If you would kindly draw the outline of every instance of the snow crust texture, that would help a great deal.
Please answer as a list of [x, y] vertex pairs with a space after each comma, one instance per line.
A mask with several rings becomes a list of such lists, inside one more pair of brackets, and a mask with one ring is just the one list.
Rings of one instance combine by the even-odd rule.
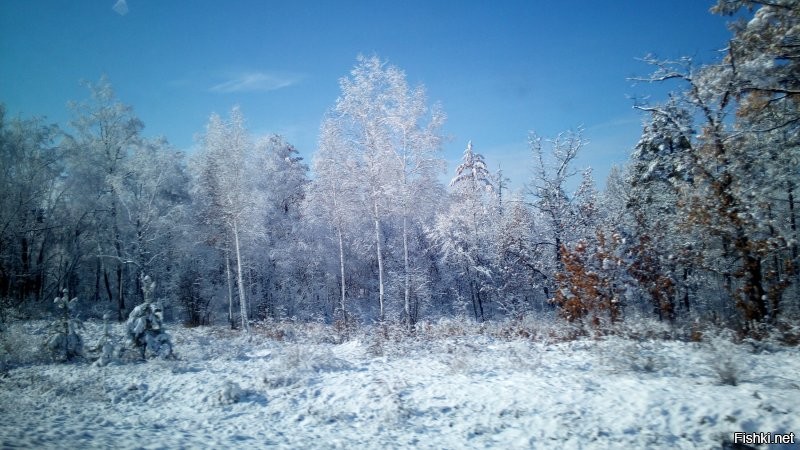
[[[737, 431], [800, 432], [800, 353], [797, 348], [754, 349], [746, 345], [730, 345], [721, 350], [708, 344], [671, 341], [637, 341], [615, 338], [554, 343], [498, 340], [484, 336], [412, 340], [376, 344], [365, 338], [340, 344], [279, 342], [255, 334], [247, 339], [220, 328], [177, 329], [173, 336], [178, 359], [97, 366], [88, 363], [29, 365], [9, 369], [0, 380], [0, 448], [10, 448], [394, 448], [718, 448]], [[730, 370], [735, 384], [721, 375]]]

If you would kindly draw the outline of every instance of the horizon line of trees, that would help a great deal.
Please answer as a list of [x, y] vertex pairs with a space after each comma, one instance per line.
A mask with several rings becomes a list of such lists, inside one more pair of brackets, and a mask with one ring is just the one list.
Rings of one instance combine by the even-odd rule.
[[196, 154], [185, 155], [163, 139], [147, 139], [131, 107], [118, 101], [107, 78], [87, 85], [91, 97], [73, 105], [69, 131], [35, 119], [10, 118], [0, 109], [0, 314], [15, 308], [43, 309], [65, 287], [97, 310], [114, 309], [120, 321], [142, 300], [141, 273], [159, 279], [157, 296], [178, 307], [186, 323], [199, 326], [223, 317], [233, 326], [247, 330], [252, 319], [319, 320], [348, 327], [357, 322], [399, 322], [410, 329], [423, 318], [465, 314], [479, 321], [553, 312], [587, 330], [641, 315], [672, 322], [707, 320], [729, 324], [747, 332], [799, 316], [800, 310], [800, 263], [796, 189], [800, 174], [800, 45], [800, 8], [796, 0], [755, 1], [720, 0], [711, 11], [728, 16], [750, 8], [751, 18], [734, 23], [726, 55], [715, 63], [697, 66], [689, 59], [666, 61], [648, 57], [654, 72], [640, 80], [651, 82], [679, 81], [679, 88], [662, 104], [636, 104], [644, 116], [643, 132], [626, 166], [612, 169], [605, 192], [597, 192], [590, 170], [577, 170], [574, 159], [588, 142], [579, 128], [548, 139], [532, 133], [529, 139], [533, 168], [524, 193], [509, 194], [506, 177], [469, 143], [448, 187], [438, 180], [446, 164], [441, 154], [445, 115], [439, 105], [429, 105], [423, 86], [409, 86], [404, 71], [375, 57], [359, 57], [353, 70], [340, 80], [341, 94], [321, 123], [318, 147], [309, 166], [282, 136], [254, 139], [238, 106], [226, 117], [211, 115]]

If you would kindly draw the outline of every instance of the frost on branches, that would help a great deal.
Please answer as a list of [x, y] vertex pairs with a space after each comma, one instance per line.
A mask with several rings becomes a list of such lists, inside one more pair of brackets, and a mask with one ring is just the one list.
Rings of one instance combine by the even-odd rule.
[[127, 334], [133, 347], [138, 348], [143, 359], [147, 356], [157, 356], [165, 358], [173, 357], [170, 337], [165, 331], [162, 324], [163, 316], [160, 304], [152, 302], [152, 293], [155, 287], [155, 282], [151, 281], [150, 276], [144, 276], [142, 280], [142, 287], [144, 294], [144, 303], [133, 309], [130, 314], [126, 324]]

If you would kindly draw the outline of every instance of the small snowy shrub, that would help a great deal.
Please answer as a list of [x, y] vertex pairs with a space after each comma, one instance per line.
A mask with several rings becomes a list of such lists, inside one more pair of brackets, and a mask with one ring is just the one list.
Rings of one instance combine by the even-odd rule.
[[263, 379], [264, 383], [271, 388], [288, 387], [309, 379], [321, 372], [329, 372], [344, 371], [352, 369], [350, 363], [337, 357], [326, 347], [318, 347], [302, 344], [297, 344], [284, 347], [281, 352], [275, 356], [270, 365], [270, 370]]
[[34, 339], [22, 330], [20, 326], [16, 324], [8, 324], [0, 334], [0, 373], [4, 372], [10, 368], [17, 365], [41, 362], [47, 359], [46, 355], [40, 342]]
[[393, 422], [397, 420], [402, 420], [407, 419], [412, 415], [413, 409], [408, 403], [408, 401], [403, 394], [408, 388], [408, 383], [401, 378], [391, 379], [386, 379], [382, 377], [374, 379], [377, 385], [382, 387], [381, 391], [383, 391], [376, 403], [383, 415], [384, 420]]
[[709, 365], [718, 377], [721, 384], [735, 386], [740, 382], [742, 369], [737, 360], [740, 350], [733, 341], [733, 334], [730, 332], [720, 332], [720, 333], [709, 336]]
[[103, 315], [104, 322], [103, 327], [103, 334], [96, 348], [100, 353], [99, 358], [95, 361], [94, 365], [102, 367], [107, 365], [114, 360], [117, 355], [118, 351], [112, 336], [111, 337], [109, 320], [111, 316], [110, 312]]
[[651, 340], [637, 341], [624, 338], [612, 338], [607, 345], [608, 359], [614, 369], [624, 372], [631, 371], [643, 373], [651, 373], [656, 372], [664, 368], [667, 364], [663, 355], [661, 342], [656, 340]]
[[50, 360], [49, 349], [41, 343], [42, 339], [39, 335], [46, 331], [42, 329], [41, 324], [34, 322], [14, 322], [7, 324], [0, 333], [0, 369], [1, 372], [17, 365], [40, 363]]
[[216, 399], [220, 404], [225, 405], [237, 403], [245, 396], [245, 393], [237, 383], [228, 381], [229, 382], [225, 382], [221, 390], [219, 391]]
[[369, 343], [366, 350], [368, 355], [374, 357], [378, 357], [383, 356], [385, 351], [384, 346], [385, 338], [381, 335], [375, 335], [370, 338]]
[[177, 292], [177, 298], [178, 302], [183, 308], [186, 314], [186, 319], [185, 324], [189, 327], [208, 325], [212, 311], [211, 304], [211, 297], [203, 295], [202, 287], [202, 277], [195, 269], [189, 268], [181, 273], [178, 283]]
[[778, 320], [779, 321], [766, 332], [767, 336], [760, 342], [753, 342], [754, 340], [750, 340], [751, 344], [756, 352], [763, 351], [772, 351], [777, 348], [785, 346], [796, 346], [800, 345], [800, 322], [795, 318], [784, 317]]
[[612, 333], [621, 337], [639, 341], [658, 340], [666, 340], [677, 339], [680, 335], [679, 331], [670, 322], [638, 316], [630, 316], [624, 321], [617, 322], [613, 328]]
[[83, 340], [79, 332], [83, 327], [82, 322], [73, 315], [77, 302], [77, 297], [68, 301], [67, 289], [63, 289], [61, 297], [56, 297], [54, 301], [58, 308], [62, 310], [61, 316], [56, 320], [51, 323], [50, 328], [51, 333], [46, 342], [46, 346], [54, 360], [63, 362], [70, 360], [78, 356], [83, 356]]
[[462, 373], [467, 373], [472, 365], [470, 361], [467, 360], [467, 355], [463, 348], [460, 347], [456, 349], [448, 349], [448, 353], [444, 356], [444, 362], [448, 367], [451, 373], [455, 374]]
[[11, 300], [6, 297], [0, 297], [0, 332], [4, 331], [8, 322], [9, 322], [11, 309], [12, 309], [12, 304]]
[[357, 332], [357, 323], [353, 318], [341, 313], [341, 311], [337, 311], [337, 316], [338, 316], [334, 322], [332, 327], [334, 343], [338, 344], [349, 341]]
[[172, 357], [172, 345], [170, 337], [163, 328], [163, 315], [161, 307], [151, 301], [152, 292], [155, 287], [155, 282], [152, 282], [148, 275], [143, 278], [144, 303], [133, 309], [130, 314], [126, 324], [127, 334], [131, 344], [139, 350], [143, 359], [148, 355], [164, 357], [165, 358]]

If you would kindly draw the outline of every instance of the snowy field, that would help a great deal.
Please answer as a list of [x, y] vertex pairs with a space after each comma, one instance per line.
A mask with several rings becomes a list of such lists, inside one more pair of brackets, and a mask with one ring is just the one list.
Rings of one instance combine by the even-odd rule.
[[[475, 335], [439, 335], [427, 339], [377, 340], [364, 335], [340, 344], [288, 334], [278, 341], [256, 331], [249, 339], [219, 327], [186, 329], [174, 326], [170, 329], [178, 359], [113, 364], [98, 368], [86, 362], [56, 364], [37, 362], [7, 368], [0, 381], [0, 448], [426, 448], [445, 449], [478, 448], [718, 448], [737, 431], [800, 432], [800, 352], [797, 348], [670, 341], [638, 341], [616, 338], [562, 342], [546, 342]], [[22, 324], [16, 333], [36, 333], [34, 324]]]

